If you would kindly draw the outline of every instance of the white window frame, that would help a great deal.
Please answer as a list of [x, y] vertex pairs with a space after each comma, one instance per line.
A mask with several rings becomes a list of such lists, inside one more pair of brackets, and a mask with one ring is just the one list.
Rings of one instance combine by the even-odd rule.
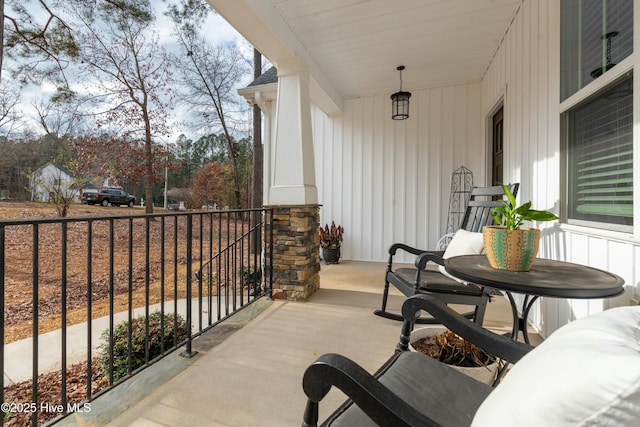
[[[562, 115], [590, 97], [605, 89], [615, 81], [621, 78], [628, 73], [634, 71], [633, 86], [633, 154], [634, 170], [640, 171], [640, 40], [640, 30], [638, 26], [640, 22], [640, 6], [636, 3], [634, 7], [634, 30], [633, 53], [611, 69], [560, 103], [559, 113]], [[562, 185], [563, 203], [561, 217], [562, 224], [560, 228], [598, 237], [603, 237], [614, 240], [640, 242], [640, 173], [634, 173], [633, 181], [634, 215], [633, 227], [618, 226], [612, 225], [606, 229], [595, 228], [591, 222], [572, 220], [569, 224], [567, 217], [567, 165], [568, 155], [564, 149], [562, 167]], [[566, 140], [563, 134], [561, 141], [565, 146]]]

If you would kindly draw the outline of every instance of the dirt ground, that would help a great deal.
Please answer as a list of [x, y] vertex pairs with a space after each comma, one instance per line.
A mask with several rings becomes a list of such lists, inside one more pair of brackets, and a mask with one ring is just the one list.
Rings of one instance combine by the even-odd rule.
[[[150, 305], [160, 301], [161, 259], [165, 259], [165, 299], [182, 298], [186, 292], [183, 285], [173, 285], [185, 282], [186, 266], [186, 235], [184, 219], [179, 222], [167, 221], [164, 234], [171, 237], [176, 227], [176, 244], [165, 242], [165, 250], [161, 250], [159, 220], [149, 225], [149, 248], [147, 253], [145, 219], [114, 221], [113, 257], [109, 255], [110, 235], [108, 222], [100, 221], [92, 224], [91, 259], [91, 298], [88, 297], [88, 261], [87, 222], [69, 223], [65, 262], [62, 257], [61, 224], [43, 224], [39, 226], [37, 239], [39, 256], [38, 271], [38, 334], [61, 328], [62, 297], [61, 288], [62, 277], [66, 276], [67, 326], [88, 320], [87, 305], [90, 300], [93, 319], [108, 314], [110, 287], [113, 281], [115, 299], [114, 312], [126, 310], [130, 303], [135, 307], [143, 306], [148, 298]], [[26, 226], [7, 226], [5, 234], [5, 310], [4, 315], [5, 343], [32, 336], [33, 330], [33, 288], [35, 267], [33, 263], [34, 228]], [[54, 205], [40, 203], [0, 201], [0, 220], [48, 218], [56, 218]], [[126, 208], [78, 205], [73, 206], [68, 217], [144, 214], [144, 207]], [[194, 260], [198, 257], [200, 248], [194, 244]], [[132, 289], [132, 301], [127, 300], [129, 285]], [[127, 239], [131, 228], [133, 236], [132, 243]], [[113, 279], [109, 274], [112, 265], [114, 273]], [[203, 254], [208, 254], [208, 247], [203, 247]], [[149, 284], [149, 293], [146, 289], [147, 280]]]

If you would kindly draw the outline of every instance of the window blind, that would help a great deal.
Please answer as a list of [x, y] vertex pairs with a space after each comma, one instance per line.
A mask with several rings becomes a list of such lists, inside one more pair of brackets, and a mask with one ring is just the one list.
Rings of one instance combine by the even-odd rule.
[[633, 225], [633, 140], [632, 75], [628, 75], [594, 98], [568, 112], [569, 128], [569, 218], [614, 224]]

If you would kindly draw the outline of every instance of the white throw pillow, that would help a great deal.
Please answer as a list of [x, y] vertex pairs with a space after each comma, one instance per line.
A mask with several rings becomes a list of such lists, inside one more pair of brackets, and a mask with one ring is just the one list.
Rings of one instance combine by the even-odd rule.
[[577, 320], [557, 330], [546, 340], [517, 363], [483, 403], [475, 415], [472, 426], [640, 426], [640, 306], [614, 308], [586, 318]]
[[[460, 228], [456, 233], [444, 252], [443, 258], [465, 255], [479, 254], [484, 250], [483, 234], [479, 232], [471, 232]], [[439, 266], [439, 271], [446, 276], [451, 278], [461, 283], [468, 283], [450, 274], [446, 271], [444, 266]]]

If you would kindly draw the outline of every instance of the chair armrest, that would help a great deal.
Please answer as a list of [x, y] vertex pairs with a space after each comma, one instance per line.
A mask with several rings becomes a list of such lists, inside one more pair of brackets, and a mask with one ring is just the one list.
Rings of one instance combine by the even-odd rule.
[[433, 251], [429, 252], [425, 252], [421, 254], [416, 258], [415, 263], [417, 270], [424, 270], [428, 262], [433, 262], [439, 265], [445, 266], [444, 265], [445, 260], [443, 259], [444, 251]]
[[[343, 392], [374, 421], [379, 425], [410, 426], [434, 426], [439, 425], [421, 413], [401, 399], [360, 366], [346, 357], [336, 354], [326, 354], [321, 356], [311, 365], [306, 370], [303, 377], [303, 389], [310, 402], [320, 402], [334, 385]], [[308, 403], [303, 426], [312, 426], [317, 424], [317, 413], [313, 410], [309, 411]], [[398, 355], [397, 353], [382, 367], [381, 371], [394, 362]], [[309, 414], [314, 419], [307, 419]]]
[[415, 263], [416, 266], [423, 265], [417, 269], [421, 270], [425, 268], [427, 262], [432, 261], [440, 265], [444, 265], [444, 260], [442, 257], [445, 251], [438, 251], [419, 249], [400, 243], [394, 243], [389, 249], [389, 258], [387, 271], [391, 272], [393, 264], [393, 257], [399, 249], [417, 256]]
[[424, 252], [428, 252], [428, 250], [415, 248], [401, 243], [394, 243], [389, 249], [389, 255], [394, 256], [399, 249], [410, 253], [414, 255], [419, 255]]
[[490, 354], [513, 363], [518, 361], [534, 347], [527, 344], [515, 341], [509, 337], [500, 335], [483, 328], [456, 312], [436, 297], [426, 294], [420, 294], [407, 299], [404, 303], [402, 309], [402, 314], [405, 320], [402, 327], [400, 341], [396, 347], [397, 351], [407, 351], [410, 333], [413, 328], [413, 322], [419, 315], [419, 310], [425, 310], [439, 322], [459, 336], [483, 349]]

